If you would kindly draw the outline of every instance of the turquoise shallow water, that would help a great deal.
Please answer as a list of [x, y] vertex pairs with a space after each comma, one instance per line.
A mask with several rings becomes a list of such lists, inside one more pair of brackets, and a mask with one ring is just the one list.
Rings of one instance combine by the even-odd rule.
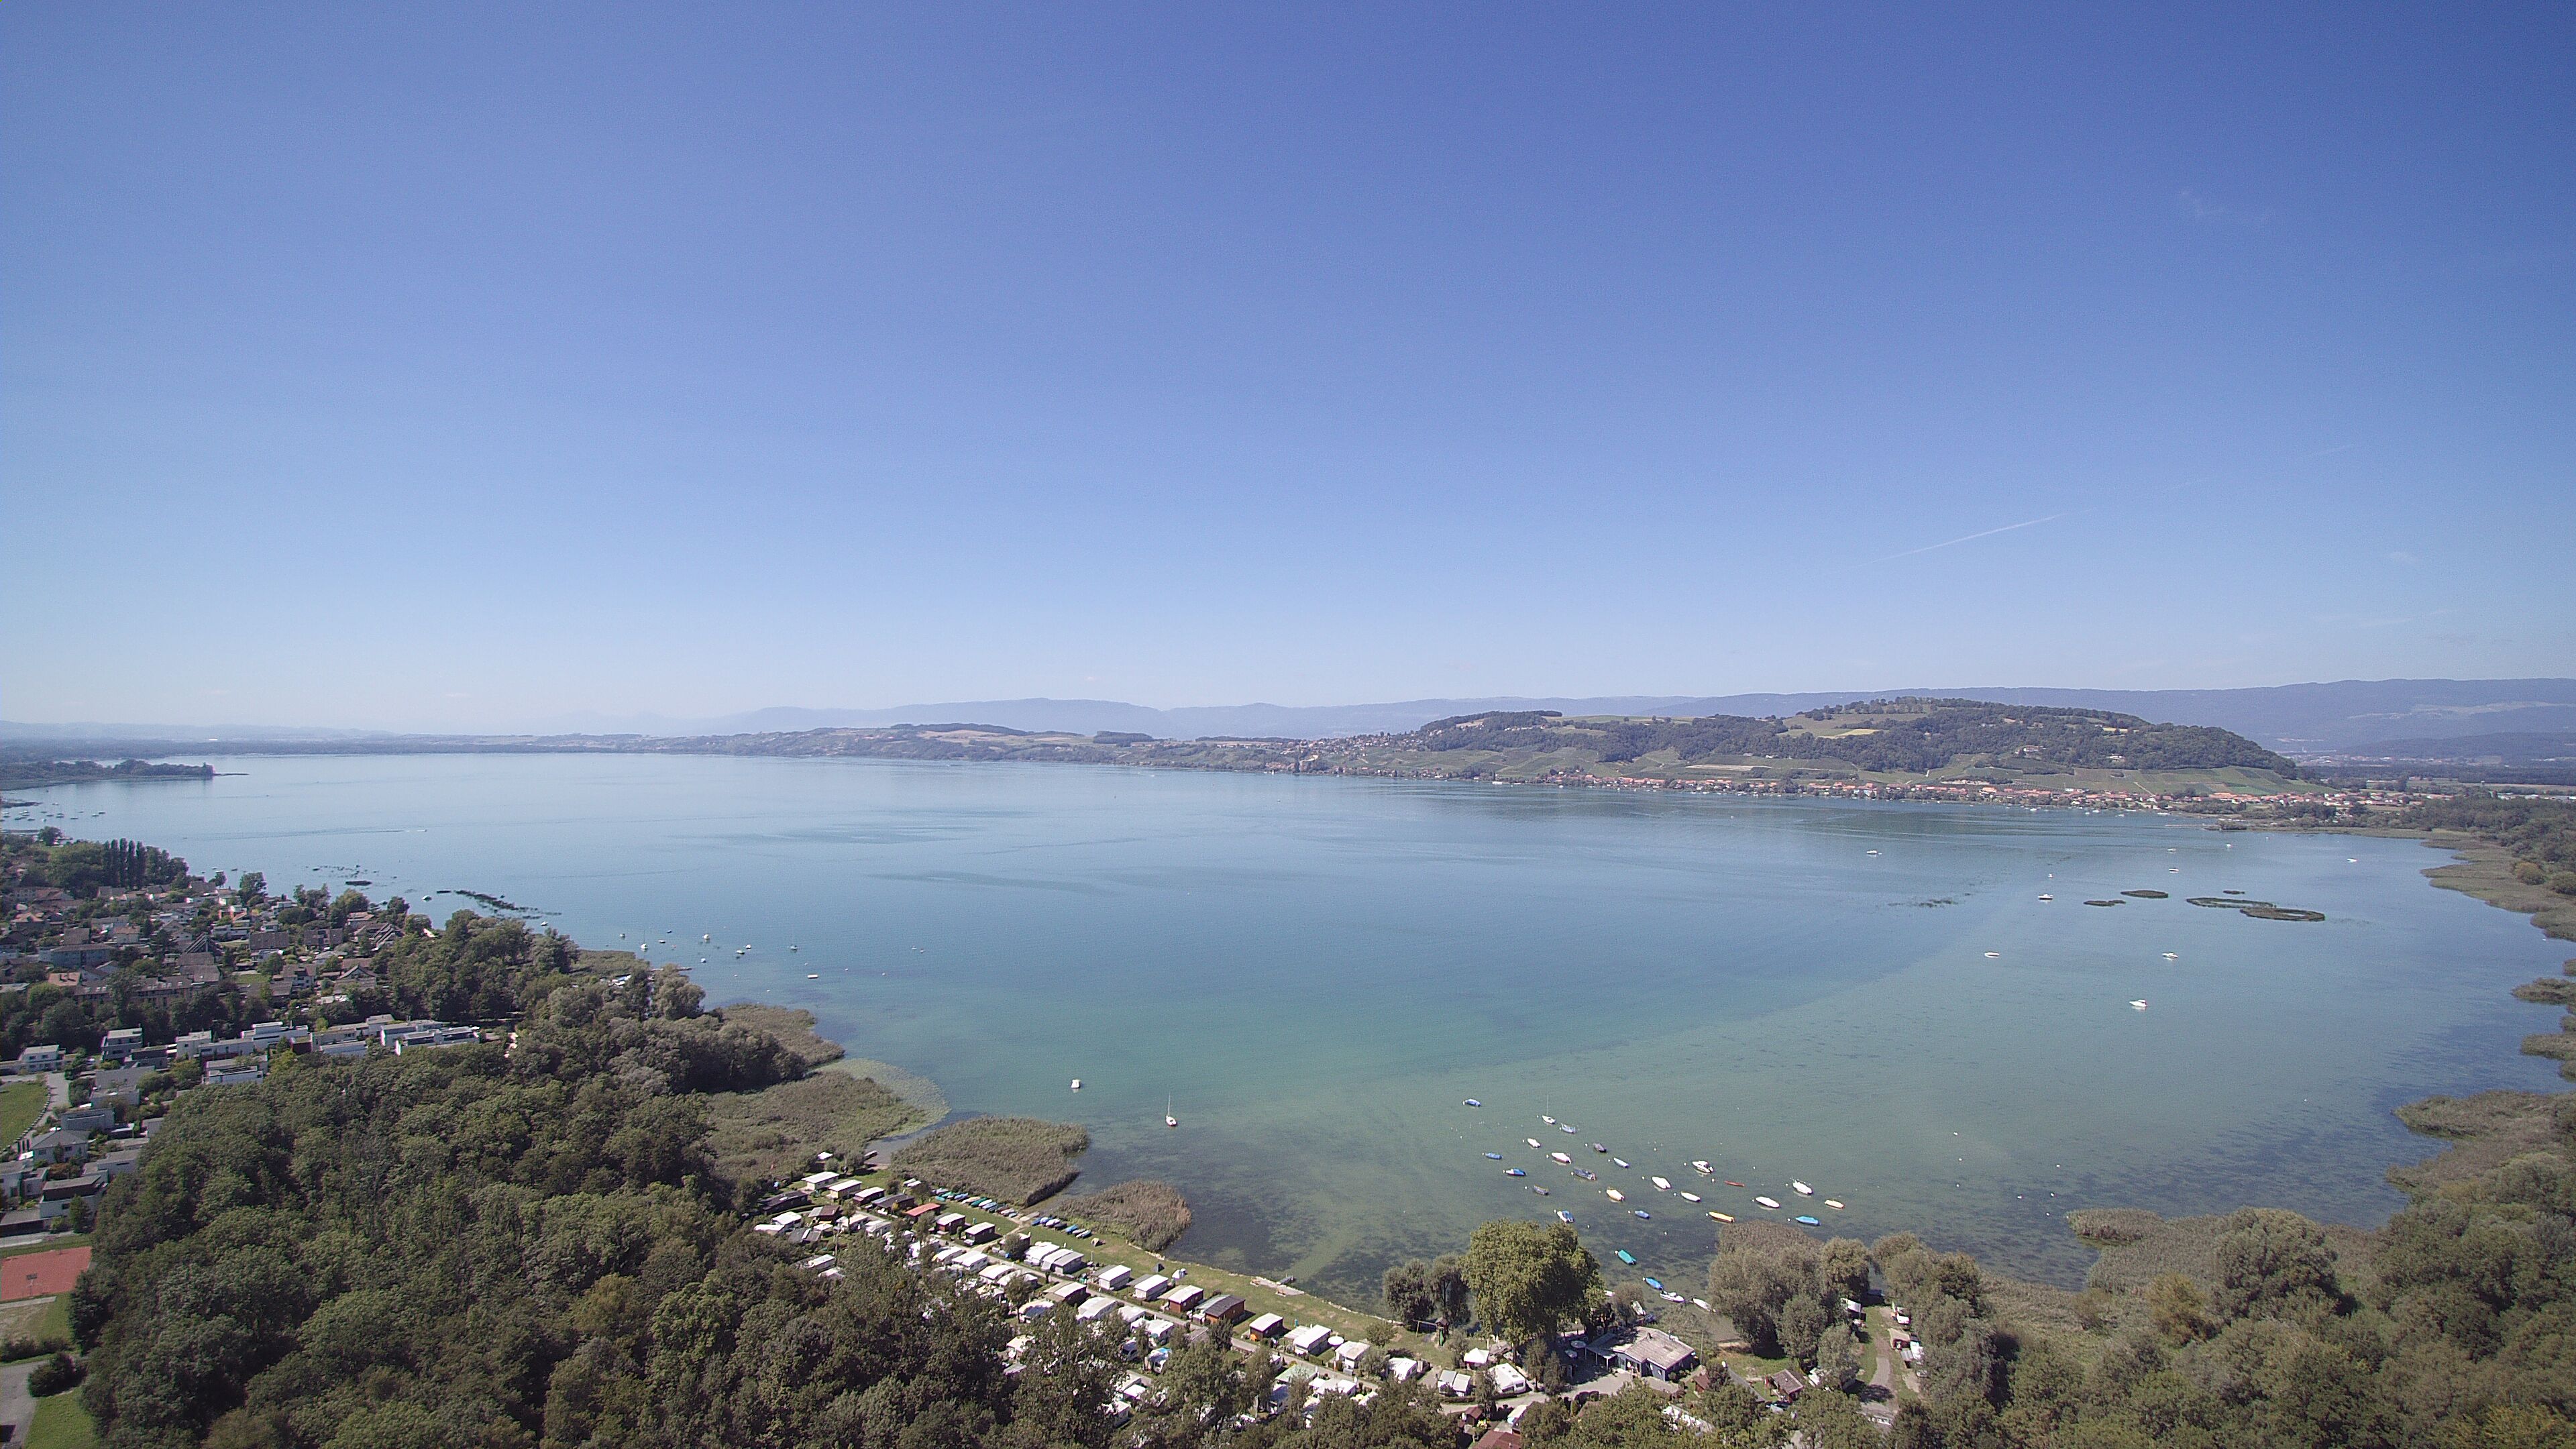
[[[1848, 1210], [1810, 1209], [1855, 1237], [1906, 1228], [2024, 1274], [2076, 1282], [2088, 1262], [2061, 1215], [2093, 1204], [2200, 1213], [2259, 1201], [2369, 1225], [2399, 1204], [2383, 1169], [2431, 1150], [2388, 1115], [2415, 1095], [2558, 1083], [2515, 1045], [2550, 1016], [2507, 995], [2563, 955], [2523, 920], [2419, 879], [2444, 858], [2408, 841], [2216, 831], [2151, 817], [1039, 766], [626, 756], [246, 758], [209, 783], [105, 784], [38, 791], [8, 822], [162, 842], [204, 869], [264, 869], [274, 887], [366, 875], [379, 893], [473, 888], [526, 904], [590, 944], [664, 932], [718, 1001], [752, 996], [810, 1007], [849, 1049], [935, 1078], [958, 1109], [1076, 1118], [1094, 1131], [1086, 1181], [1161, 1175], [1184, 1187], [1200, 1222], [1180, 1251], [1369, 1300], [1388, 1260], [1454, 1248], [1485, 1217], [1572, 1211], [1597, 1251], [1628, 1247], [1650, 1272], [1694, 1281], [1714, 1241], [1706, 1207], [1756, 1216], [1750, 1197], [1802, 1178]], [[2228, 888], [2329, 914], [2324, 924], [2267, 923], [2183, 903]], [[1533, 1135], [1602, 1173], [1584, 1184], [1524, 1145]], [[2174, 895], [2103, 910], [2080, 902], [2140, 886]], [[1709, 1197], [1696, 1209], [1644, 1181], [1653, 1172]], [[1692, 1181], [1695, 1157], [1747, 1189]], [[1636, 1165], [1623, 1172], [1583, 1146], [1598, 1141]]]

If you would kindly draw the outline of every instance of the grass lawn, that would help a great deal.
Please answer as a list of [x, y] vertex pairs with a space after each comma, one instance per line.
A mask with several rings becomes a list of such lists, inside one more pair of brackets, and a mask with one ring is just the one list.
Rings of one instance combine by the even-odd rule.
[[93, 1421], [79, 1401], [80, 1394], [76, 1390], [40, 1399], [27, 1441], [28, 1449], [89, 1449], [99, 1443], [98, 1431]]
[[56, 1294], [36, 1321], [33, 1335], [40, 1339], [58, 1339], [68, 1344], [72, 1336], [69, 1321], [69, 1294]]
[[34, 1124], [42, 1114], [48, 1102], [48, 1088], [43, 1082], [21, 1082], [0, 1089], [0, 1142], [15, 1144]]
[[0, 1250], [0, 1260], [25, 1253], [45, 1251], [78, 1246], [91, 1242], [89, 1235], [84, 1233], [45, 1234]]

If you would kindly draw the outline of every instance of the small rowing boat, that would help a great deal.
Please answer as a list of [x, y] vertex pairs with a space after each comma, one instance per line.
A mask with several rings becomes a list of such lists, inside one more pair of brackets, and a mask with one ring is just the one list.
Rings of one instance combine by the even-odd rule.
[[1713, 1168], [1707, 1160], [1692, 1160], [1689, 1165], [1696, 1171], [1704, 1176], [1713, 1175]]
[[1597, 1181], [1597, 1173], [1584, 1169], [1576, 1168], [1571, 1171], [1576, 1176], [1587, 1181]]
[[1665, 1300], [1675, 1303], [1682, 1303], [1686, 1301], [1684, 1295], [1666, 1289], [1661, 1295]]
[[1735, 1221], [1734, 1216], [1719, 1211], [1711, 1210], [1707, 1215], [1712, 1219], [1721, 1223], [1731, 1223]]
[[1651, 1213], [1642, 1209], [1632, 1210], [1632, 1215], [1641, 1220], [1651, 1220]]
[[1679, 1194], [1685, 1201], [1696, 1204], [1702, 1201], [1700, 1195], [1688, 1191], [1684, 1191]]
[[1658, 1175], [1650, 1177], [1650, 1181], [1655, 1188], [1660, 1191], [1671, 1191], [1671, 1185], [1668, 1179]]
[[1791, 1184], [1793, 1190], [1802, 1196], [1814, 1196], [1814, 1190], [1807, 1184], [1802, 1181], [1793, 1180]]
[[1572, 1160], [1568, 1154], [1561, 1152], [1554, 1152], [1549, 1154], [1552, 1160], [1562, 1165], [1571, 1165]]
[[1526, 1177], [1525, 1169], [1514, 1167], [1506, 1169], [1506, 1174], [1516, 1177]]
[[1464, 1105], [1473, 1108], [1481, 1108], [1482, 1104], [1480, 1100], [1472, 1098], [1464, 1099]]
[[1782, 1205], [1776, 1200], [1767, 1196], [1758, 1196], [1754, 1199], [1757, 1205], [1767, 1210], [1777, 1210]]
[[1622, 1169], [1630, 1168], [1633, 1165], [1623, 1158], [1613, 1157], [1612, 1160], [1614, 1165]]
[[1625, 1264], [1634, 1265], [1638, 1260], [1627, 1249], [1614, 1250], [1615, 1255]]
[[1731, 1180], [1726, 1180], [1725, 1185], [1737, 1188], [1743, 1188], [1748, 1186], [1742, 1182]]
[[1600, 1154], [1606, 1154], [1608, 1150], [1605, 1145], [1596, 1142], [1588, 1144], [1591, 1150]]
[[1548, 1125], [1556, 1125], [1557, 1121], [1553, 1116], [1542, 1114], [1541, 1120]]
[[1658, 1279], [1648, 1275], [1642, 1280], [1651, 1288], [1660, 1291], [1664, 1288], [1663, 1283]]
[[1607, 1196], [1615, 1202], [1620, 1201], [1624, 1201], [1624, 1195], [1620, 1190], [1613, 1188], [1605, 1190]]
[[1503, 1159], [1503, 1154], [1497, 1153], [1490, 1152], [1483, 1154], [1489, 1159], [1498, 1161]]
[[1570, 1212], [1563, 1210], [1556, 1210], [1556, 1216], [1560, 1222], [1571, 1225], [1573, 1222]]
[[1806, 1215], [1799, 1215], [1793, 1220], [1803, 1225], [1810, 1226], [1821, 1226], [1820, 1220], [1812, 1216]]
[[1528, 1145], [1533, 1150], [1540, 1150], [1541, 1144], [1537, 1139], [1531, 1138], [1524, 1138]]
[[1824, 1199], [1824, 1204], [1828, 1207], [1839, 1211], [1844, 1209], [1845, 1205], [1842, 1201], [1834, 1199]]

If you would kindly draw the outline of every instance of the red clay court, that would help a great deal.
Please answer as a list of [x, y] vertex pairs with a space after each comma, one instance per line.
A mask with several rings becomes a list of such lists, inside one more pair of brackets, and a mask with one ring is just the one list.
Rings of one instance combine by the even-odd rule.
[[13, 1301], [68, 1292], [80, 1274], [90, 1264], [91, 1248], [82, 1246], [21, 1254], [0, 1260], [0, 1301]]

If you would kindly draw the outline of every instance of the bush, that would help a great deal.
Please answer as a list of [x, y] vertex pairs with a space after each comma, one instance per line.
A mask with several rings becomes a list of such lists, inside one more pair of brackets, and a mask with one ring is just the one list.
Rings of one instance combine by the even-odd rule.
[[2548, 885], [2551, 890], [2564, 895], [2576, 896], [2576, 871], [2562, 871], [2553, 872], [2548, 879]]
[[0, 1362], [13, 1362], [65, 1352], [72, 1346], [67, 1340], [54, 1336], [42, 1337], [23, 1337], [0, 1340]]
[[58, 1352], [33, 1369], [28, 1381], [28, 1390], [35, 1397], [48, 1397], [68, 1391], [79, 1386], [85, 1376], [85, 1368], [67, 1352]]

